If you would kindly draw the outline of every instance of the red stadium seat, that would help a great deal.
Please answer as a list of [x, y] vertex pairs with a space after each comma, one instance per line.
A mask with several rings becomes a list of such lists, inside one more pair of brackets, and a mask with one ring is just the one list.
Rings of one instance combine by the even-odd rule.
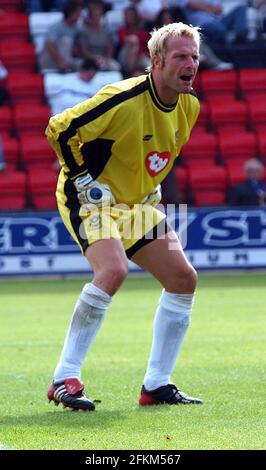
[[252, 125], [256, 130], [260, 128], [265, 128], [266, 126], [266, 90], [265, 93], [250, 95], [247, 98], [249, 113], [249, 117]]
[[22, 10], [22, 8], [24, 5], [24, 0], [1, 0], [0, 3], [0, 8], [6, 12], [17, 12], [20, 10]]
[[187, 169], [182, 167], [176, 166], [174, 169], [175, 178], [178, 190], [180, 197], [180, 202], [184, 202], [187, 200], [188, 184], [188, 178]]
[[36, 169], [40, 169], [45, 168], [51, 170], [56, 160], [55, 154], [48, 142], [44, 134], [38, 134], [32, 135], [29, 133], [23, 134], [20, 135], [21, 151], [21, 155], [22, 161], [25, 167], [30, 170]]
[[260, 158], [264, 160], [264, 163], [266, 163], [266, 128], [265, 131], [260, 130], [257, 132], [258, 140], [258, 151]]
[[197, 73], [199, 74], [197, 74], [193, 83], [193, 88], [196, 94], [199, 95], [200, 95], [201, 91], [201, 83], [200, 72]]
[[257, 142], [255, 133], [249, 132], [228, 132], [220, 133], [218, 137], [219, 141], [219, 150], [221, 155], [225, 162], [230, 159], [235, 158], [244, 160], [250, 158], [255, 158], [257, 155]]
[[12, 110], [10, 107], [6, 106], [1, 106], [0, 109], [0, 134], [10, 134], [11, 130], [13, 126], [13, 115]]
[[23, 132], [38, 133], [36, 132], [43, 133], [48, 123], [50, 116], [50, 110], [47, 106], [43, 105], [36, 105], [28, 107], [22, 104], [18, 104], [14, 109], [14, 119], [16, 128], [19, 133]]
[[33, 170], [29, 172], [28, 181], [29, 192], [32, 204], [36, 210], [47, 210], [56, 209], [57, 207], [55, 195], [57, 180], [57, 175], [55, 171], [39, 171]]
[[245, 180], [245, 176], [243, 168], [245, 162], [244, 160], [236, 163], [233, 160], [232, 162], [228, 161], [226, 166], [227, 168], [229, 185], [232, 186], [240, 183], [244, 181]]
[[8, 91], [13, 103], [15, 104], [19, 102], [35, 102], [40, 103], [44, 101], [44, 97], [43, 80], [42, 76], [38, 74], [28, 73], [19, 74], [17, 73], [10, 73], [7, 79], [7, 87]]
[[245, 130], [248, 124], [248, 109], [247, 105], [245, 101], [238, 101], [231, 99], [222, 99], [214, 99], [209, 102], [211, 120], [213, 127], [217, 130], [221, 130], [225, 128], [229, 128], [236, 131], [236, 128], [241, 130]]
[[225, 203], [226, 193], [223, 189], [222, 191], [218, 190], [199, 190], [193, 192], [194, 205], [198, 207], [205, 206], [217, 206], [224, 205]]
[[264, 69], [244, 69], [240, 70], [239, 75], [240, 89], [241, 87], [242, 92], [246, 97], [255, 94], [262, 93], [266, 93], [266, 68]]
[[225, 200], [225, 196], [227, 187], [227, 173], [225, 168], [213, 165], [214, 166], [205, 167], [189, 170], [189, 181], [193, 196], [195, 206], [218, 205], [224, 204]]
[[201, 72], [201, 88], [203, 96], [206, 100], [209, 96], [217, 94], [223, 95], [226, 100], [226, 96], [235, 97], [237, 89], [237, 74], [236, 70], [224, 71], [206, 70], [206, 71]]
[[30, 72], [36, 72], [36, 58], [34, 46], [30, 42], [14, 40], [10, 39], [5, 39], [0, 42], [0, 58], [3, 62], [9, 71]]
[[189, 140], [182, 149], [182, 155], [184, 158], [184, 163], [186, 164], [188, 160], [193, 160], [206, 159], [214, 163], [217, 153], [217, 136], [214, 134], [208, 133], [200, 130], [192, 132], [191, 136]]
[[215, 160], [211, 158], [206, 158], [200, 157], [202, 158], [186, 158], [184, 161], [185, 165], [187, 169], [191, 170], [199, 168], [200, 169], [204, 167], [207, 168], [216, 164]]
[[3, 147], [4, 159], [7, 165], [8, 170], [16, 170], [17, 168], [18, 162], [19, 148], [19, 144], [17, 140], [4, 135], [1, 137]]
[[26, 174], [23, 172], [15, 172], [6, 170], [0, 173], [0, 210], [21, 210], [26, 208]]
[[202, 128], [203, 128], [207, 129], [209, 124], [209, 106], [207, 102], [205, 101], [201, 101], [200, 106], [200, 112], [198, 118], [196, 122], [195, 129]]
[[5, 39], [10, 39], [16, 38], [19, 40], [27, 40], [29, 37], [29, 31], [28, 18], [27, 14], [18, 12], [11, 13], [13, 12], [0, 11], [0, 40]]

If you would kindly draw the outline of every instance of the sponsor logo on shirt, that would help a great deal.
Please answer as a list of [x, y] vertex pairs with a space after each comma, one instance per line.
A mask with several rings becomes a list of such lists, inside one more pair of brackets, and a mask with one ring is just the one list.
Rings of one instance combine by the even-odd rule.
[[145, 162], [146, 167], [150, 175], [155, 176], [165, 169], [169, 161], [171, 156], [170, 152], [160, 152], [154, 151], [149, 153], [146, 157]]

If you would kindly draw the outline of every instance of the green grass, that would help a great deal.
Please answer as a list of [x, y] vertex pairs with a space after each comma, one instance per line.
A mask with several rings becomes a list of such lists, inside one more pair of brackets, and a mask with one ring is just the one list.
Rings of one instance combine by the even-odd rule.
[[64, 280], [2, 281], [0, 285], [0, 361], [1, 381], [0, 404], [0, 444], [15, 449], [84, 449], [89, 450], [110, 449], [258, 449], [265, 448], [263, 437], [263, 371], [265, 355], [263, 351], [263, 331], [265, 324], [266, 286], [266, 276], [252, 274], [240, 276], [201, 276], [191, 325], [174, 374], [173, 379], [184, 391], [202, 397], [205, 402], [203, 406], [162, 406], [139, 409], [137, 402], [149, 352], [154, 311], [160, 291], [159, 284], [150, 278], [128, 279], [114, 300], [101, 330], [83, 367], [83, 377], [91, 398], [102, 400], [95, 413], [75, 413], [55, 407], [46, 400], [46, 391], [59, 355], [74, 304], [85, 280]]

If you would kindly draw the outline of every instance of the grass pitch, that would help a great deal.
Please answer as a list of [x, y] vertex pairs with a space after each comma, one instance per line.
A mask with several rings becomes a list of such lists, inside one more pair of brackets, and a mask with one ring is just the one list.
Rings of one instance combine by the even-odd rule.
[[187, 335], [173, 378], [181, 389], [204, 399], [204, 406], [164, 406], [138, 408], [138, 398], [150, 348], [153, 317], [160, 290], [159, 284], [150, 278], [128, 279], [114, 300], [103, 325], [83, 368], [83, 377], [89, 397], [101, 400], [95, 413], [74, 413], [47, 403], [46, 392], [60, 352], [75, 301], [85, 280], [2, 281], [0, 285], [1, 304], [0, 311], [0, 368], [1, 374], [0, 411], [0, 449], [4, 446], [15, 449], [82, 449], [86, 450], [121, 449], [170, 449], [174, 450], [193, 449], [265, 449], [262, 430], [263, 420], [263, 360], [263, 326], [265, 326], [266, 276], [253, 274], [240, 276], [200, 276], [192, 323]]

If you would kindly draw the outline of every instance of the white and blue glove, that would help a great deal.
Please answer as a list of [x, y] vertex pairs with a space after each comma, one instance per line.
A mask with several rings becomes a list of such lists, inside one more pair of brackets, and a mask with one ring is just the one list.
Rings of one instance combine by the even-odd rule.
[[153, 191], [144, 198], [142, 199], [141, 203], [143, 204], [147, 204], [155, 207], [156, 206], [160, 203], [162, 195], [161, 190], [161, 185], [159, 184]]
[[109, 186], [106, 184], [102, 184], [92, 178], [90, 174], [86, 174], [86, 175], [78, 177], [74, 182], [78, 195], [79, 202], [83, 205], [94, 205], [102, 207], [103, 206], [110, 206], [116, 204], [116, 201], [111, 191]]

